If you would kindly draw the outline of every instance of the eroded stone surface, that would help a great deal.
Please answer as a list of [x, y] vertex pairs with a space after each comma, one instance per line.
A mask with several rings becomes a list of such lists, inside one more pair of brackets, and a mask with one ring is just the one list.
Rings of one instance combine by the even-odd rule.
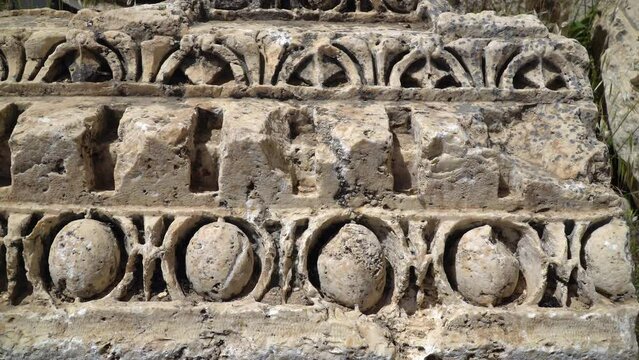
[[241, 292], [251, 277], [253, 270], [253, 251], [246, 235], [234, 225], [225, 223], [216, 223], [203, 226], [194, 234], [187, 247], [185, 260], [186, 274], [196, 292], [208, 298], [216, 300], [227, 300]]
[[471, 230], [463, 235], [456, 246], [454, 270], [458, 289], [463, 296], [473, 302], [482, 305], [496, 305], [513, 294], [516, 288], [519, 276], [519, 263], [507, 247], [495, 237], [490, 226], [485, 225]]
[[120, 263], [120, 252], [114, 233], [104, 224], [88, 218], [71, 222], [63, 227], [53, 240], [48, 258], [49, 270], [54, 286], [65, 295], [75, 298], [91, 298], [105, 291], [116, 279]]
[[354, 224], [348, 224], [343, 226], [335, 236], [321, 249], [317, 262], [317, 270], [322, 292], [339, 303], [349, 307], [357, 307], [363, 311], [368, 310], [380, 301], [386, 282], [386, 266], [378, 239], [372, 231], [360, 225]]
[[614, 220], [611, 223], [604, 225], [593, 232], [587, 242], [584, 250], [585, 254], [585, 262], [584, 266], [587, 266], [587, 270], [591, 275], [594, 285], [597, 290], [614, 297], [625, 295], [633, 291], [632, 282], [632, 273], [633, 269], [628, 246], [628, 228], [621, 220]]
[[508, 18], [489, 13], [462, 15], [445, 12], [447, 1], [346, 1], [179, 1], [104, 11], [84, 10], [74, 15], [50, 10], [0, 13], [0, 341], [0, 357], [36, 359], [79, 358], [246, 358], [389, 359], [542, 358], [635, 359], [638, 352], [634, 331], [638, 308], [629, 276], [632, 266], [621, 198], [610, 188], [609, 155], [592, 130], [598, 116], [589, 85], [587, 53], [578, 43], [552, 34], [532, 16]]
[[[639, 5], [634, 1], [619, 0], [606, 2], [601, 6], [604, 10], [593, 40], [600, 57], [599, 62], [606, 101], [608, 128], [607, 135], [611, 137], [616, 152], [621, 160], [625, 162], [634, 179], [639, 179], [639, 172], [638, 168], [639, 156], [636, 147], [639, 142], [639, 114], [637, 106], [639, 102], [639, 71], [638, 62], [639, 44], [637, 19], [639, 15]], [[637, 182], [625, 181], [631, 185]]]

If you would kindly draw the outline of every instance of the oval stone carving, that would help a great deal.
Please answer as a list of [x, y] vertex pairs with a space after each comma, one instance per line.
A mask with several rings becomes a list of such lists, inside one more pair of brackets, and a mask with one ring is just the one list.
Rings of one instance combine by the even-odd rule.
[[185, 263], [186, 267], [186, 274], [196, 293], [208, 299], [218, 301], [227, 300], [241, 293], [252, 276], [254, 263], [254, 256], [250, 241], [245, 233], [233, 224], [217, 222], [205, 225], [196, 232], [187, 246]]
[[455, 278], [458, 290], [466, 300], [478, 305], [487, 306], [492, 306], [496, 305], [513, 294], [517, 286], [519, 275], [519, 262], [507, 247], [501, 242], [495, 238], [491, 226], [485, 225], [468, 231], [462, 236], [457, 245], [454, 264]]
[[593, 231], [584, 248], [587, 271], [597, 290], [607, 296], [618, 296], [633, 291], [632, 282], [632, 264], [628, 246], [628, 227], [625, 222], [615, 219], [609, 223]]
[[360, 310], [365, 311], [376, 305], [382, 296], [386, 280], [386, 267], [385, 260], [381, 246], [375, 234], [366, 227], [356, 224], [347, 224], [324, 246], [319, 255], [317, 264], [321, 291], [328, 297], [340, 304], [349, 307], [358, 306]]
[[111, 229], [103, 223], [90, 219], [82, 219], [73, 221], [63, 227], [53, 240], [48, 258], [49, 264], [49, 271], [55, 288], [62, 291], [63, 295], [84, 299], [91, 298], [103, 292], [116, 280], [120, 259], [120, 252], [116, 238]]

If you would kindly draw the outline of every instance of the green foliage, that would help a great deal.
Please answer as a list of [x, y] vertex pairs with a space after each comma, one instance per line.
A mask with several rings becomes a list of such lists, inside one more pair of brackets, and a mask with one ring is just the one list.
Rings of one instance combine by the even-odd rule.
[[592, 34], [594, 22], [598, 14], [597, 4], [594, 4], [587, 12], [583, 18], [579, 19], [575, 19], [567, 24], [563, 31], [564, 35], [575, 39], [578, 41], [592, 54]]

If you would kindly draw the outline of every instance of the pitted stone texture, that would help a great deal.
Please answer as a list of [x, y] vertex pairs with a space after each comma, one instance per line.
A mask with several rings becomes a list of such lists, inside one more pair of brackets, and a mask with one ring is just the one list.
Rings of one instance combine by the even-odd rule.
[[63, 227], [53, 240], [48, 258], [49, 270], [54, 286], [68, 297], [87, 299], [99, 295], [109, 288], [116, 279], [120, 263], [120, 250], [112, 230], [105, 224], [95, 220], [87, 219], [73, 221]]
[[[340, 188], [334, 197], [339, 201], [350, 202], [355, 207], [365, 201], [370, 201], [391, 190], [393, 182], [389, 161], [392, 139], [392, 135], [389, 130], [389, 120], [384, 108], [377, 105], [354, 107], [343, 106], [321, 107], [316, 108], [314, 114], [314, 120], [321, 138], [335, 155], [335, 162], [333, 166], [336, 176], [340, 183]], [[362, 193], [365, 197], [354, 197], [355, 193]]]
[[[528, 17], [506, 18], [490, 14], [468, 15], [443, 14], [434, 29], [420, 22], [411, 24], [409, 30], [398, 24], [376, 24], [348, 23], [346, 33], [340, 23], [304, 22], [291, 21], [283, 26], [267, 21], [194, 23], [178, 9], [164, 19], [180, 30], [157, 31], [156, 17], [149, 17], [147, 22], [138, 23], [131, 8], [91, 15], [86, 12], [77, 15], [68, 28], [53, 27], [48, 31], [27, 32], [20, 25], [21, 13], [16, 13], [14, 18], [0, 18], [7, 25], [3, 51], [8, 69], [0, 69], [0, 93], [65, 94], [57, 87], [50, 87], [46, 83], [79, 83], [85, 86], [71, 88], [77, 96], [85, 92], [118, 95], [164, 95], [197, 94], [213, 96], [232, 96], [313, 99], [415, 99], [422, 97], [432, 100], [466, 99], [470, 97], [481, 100], [502, 99], [540, 99], [591, 98], [588, 77], [588, 54], [578, 43], [548, 33], [541, 23]], [[123, 82], [133, 86], [112, 87], [95, 83], [108, 81]], [[140, 13], [166, 12], [155, 6], [147, 6]], [[174, 2], [165, 8], [188, 6], [189, 2]], [[90, 69], [88, 74], [77, 73], [77, 66]], [[113, 27], [104, 27], [105, 17], [112, 19]], [[132, 21], [124, 27], [116, 18], [121, 18]], [[40, 45], [46, 49], [35, 53], [30, 50]], [[262, 9], [264, 14], [274, 14], [273, 9]], [[362, 88], [367, 91], [334, 91]], [[468, 92], [469, 87], [484, 91]], [[217, 86], [222, 86], [227, 90], [221, 93]]]
[[253, 272], [254, 256], [250, 242], [245, 233], [236, 226], [228, 223], [213, 223], [202, 226], [193, 236], [187, 247], [185, 260], [186, 274], [196, 292], [208, 299], [215, 300], [228, 300], [242, 292]]
[[[605, 148], [590, 129], [597, 116], [588, 79], [588, 53], [576, 42], [551, 33], [530, 16], [507, 18], [484, 14], [434, 16], [443, 0], [411, 1], [199, 1], [176, 0], [165, 3], [103, 12], [84, 11], [47, 25], [27, 13], [0, 14], [0, 236], [0, 358], [177, 358], [181, 357], [367, 359], [547, 358], [634, 359], [638, 353], [634, 330], [638, 309], [627, 278], [628, 265], [619, 249], [625, 230], [609, 220], [622, 217], [621, 200], [608, 185]], [[47, 255], [62, 257], [47, 246], [63, 224], [82, 217], [99, 219], [113, 228], [122, 256], [116, 281], [99, 293], [67, 294]], [[601, 277], [609, 269], [619, 276], [619, 282]], [[617, 233], [612, 249], [602, 239]]]
[[12, 150], [11, 170], [13, 181], [24, 185], [13, 189], [15, 196], [24, 201], [37, 201], [37, 197], [48, 196], [53, 196], [61, 199], [90, 187], [86, 174], [91, 172], [85, 155], [83, 151], [88, 135], [87, 124], [98, 120], [101, 112], [99, 107], [81, 109], [70, 107], [53, 107], [49, 105], [43, 106], [32, 106], [22, 114], [9, 140], [9, 145]]
[[499, 195], [499, 177], [498, 154], [495, 150], [489, 148], [489, 134], [485, 123], [479, 121], [478, 114], [474, 115], [470, 114], [464, 115], [447, 112], [442, 109], [426, 109], [415, 111], [413, 119], [413, 130], [416, 142], [419, 148], [418, 155], [420, 159], [415, 170], [419, 190], [430, 203], [437, 201], [441, 196], [446, 203], [455, 203], [461, 206], [477, 206], [491, 199], [496, 200]]
[[[586, 127], [592, 123], [593, 108], [588, 104], [536, 106], [460, 103], [399, 104], [392, 102], [291, 102], [284, 104], [270, 100], [176, 99], [150, 104], [139, 98], [124, 101], [77, 97], [38, 101], [29, 107], [19, 99], [3, 98], [6, 109], [27, 109], [16, 120], [14, 111], [0, 112], [0, 121], [10, 133], [11, 123], [17, 123], [1, 156], [12, 157], [11, 168], [0, 168], [12, 185], [0, 188], [0, 199], [51, 203], [205, 206], [213, 203], [234, 206], [274, 204], [285, 206], [347, 205], [357, 207], [366, 204], [408, 209], [415, 206], [454, 207], [480, 207], [494, 209], [561, 209], [565, 207], [585, 209], [615, 207], [619, 199], [606, 184], [608, 180], [605, 148]], [[111, 176], [111, 187], [95, 186]], [[215, 125], [201, 127], [212, 114]], [[550, 111], [554, 120], [543, 120], [544, 114]], [[48, 148], [65, 149], [51, 153]]]
[[164, 4], [150, 4], [145, 6], [116, 9], [98, 12], [90, 9], [80, 10], [71, 21], [71, 26], [89, 30], [93, 29], [102, 32], [112, 30], [124, 31], [136, 40], [148, 40], [154, 33], [166, 36], [176, 36], [193, 17], [199, 16], [198, 9], [194, 12], [191, 6], [196, 7], [200, 5], [201, 1], [172, 1]]
[[509, 17], [497, 16], [494, 11], [484, 11], [476, 14], [465, 14], [461, 15], [451, 12], [445, 13], [439, 16], [437, 20], [436, 27], [438, 31], [453, 37], [460, 37], [471, 36], [483, 38], [506, 38], [515, 36], [540, 37], [548, 35], [548, 28], [534, 15], [521, 15]]
[[287, 157], [287, 150], [289, 143], [289, 125], [286, 118], [278, 115], [277, 108], [268, 107], [258, 103], [250, 104], [240, 104], [234, 103], [224, 108], [224, 124], [222, 128], [222, 140], [220, 149], [220, 190], [225, 196], [225, 200], [231, 203], [242, 203], [267, 204], [277, 200], [284, 193], [292, 193], [292, 186], [290, 174], [290, 164]]
[[463, 235], [456, 246], [454, 257], [454, 275], [459, 292], [468, 300], [473, 303], [485, 306], [490, 306], [498, 304], [512, 295], [517, 286], [520, 270], [518, 261], [510, 251], [493, 233], [492, 229], [488, 224], [480, 227], [470, 230]]
[[[504, 149], [507, 154], [516, 156], [520, 159], [538, 166], [561, 180], [580, 180], [587, 183], [596, 183], [607, 184], [610, 180], [610, 170], [607, 162], [608, 154], [606, 145], [597, 140], [594, 134], [593, 124], [586, 120], [579, 110], [566, 108], [561, 104], [551, 106], [543, 106], [523, 112], [520, 119], [511, 119], [512, 122], [494, 126], [490, 137], [494, 147]], [[559, 137], [553, 136], [553, 134], [563, 134]]]
[[339, 231], [321, 250], [317, 262], [317, 268], [321, 290], [325, 295], [341, 304], [352, 308], [357, 307], [362, 311], [368, 310], [376, 305], [381, 299], [386, 281], [386, 265], [381, 246], [375, 234], [366, 227], [356, 224], [346, 224]]
[[180, 108], [159, 104], [143, 106], [127, 108], [122, 117], [118, 130], [118, 142], [113, 145], [116, 162], [113, 174], [116, 189], [125, 188], [130, 188], [129, 195], [147, 198], [146, 204], [159, 204], [166, 203], [167, 199], [176, 198], [190, 193], [189, 187], [190, 179], [190, 156], [193, 146], [193, 135], [195, 128], [196, 112], [194, 108]]
[[639, 152], [637, 148], [639, 140], [639, 27], [636, 22], [639, 17], [639, 2], [632, 0], [620, 0], [616, 1], [606, 1], [603, 13], [597, 25], [597, 30], [593, 36], [595, 51], [600, 51], [599, 66], [600, 66], [607, 111], [607, 135], [612, 137], [613, 146], [617, 155], [627, 166], [635, 180], [630, 182], [629, 178], [626, 183], [635, 187], [631, 189], [636, 202], [639, 202], [637, 182], [639, 178]]
[[597, 290], [603, 294], [610, 297], [617, 298], [629, 294], [635, 290], [632, 284], [632, 280], [633, 268], [629, 248], [628, 226], [621, 220], [616, 219], [611, 222], [595, 230], [587, 241], [584, 249], [585, 255], [585, 266], [589, 275], [593, 280], [594, 285]]

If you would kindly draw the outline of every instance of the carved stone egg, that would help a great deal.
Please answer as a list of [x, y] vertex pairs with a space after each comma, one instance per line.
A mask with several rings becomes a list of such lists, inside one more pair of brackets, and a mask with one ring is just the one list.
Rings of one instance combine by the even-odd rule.
[[340, 304], [349, 307], [358, 306], [360, 310], [365, 311], [376, 305], [382, 297], [386, 281], [386, 267], [385, 260], [381, 246], [375, 234], [366, 227], [356, 224], [347, 224], [324, 246], [319, 255], [317, 264], [320, 286], [323, 294]]
[[618, 296], [627, 293], [634, 292], [632, 285], [632, 263], [628, 245], [628, 227], [625, 222], [615, 219], [609, 223], [593, 231], [584, 248], [585, 256], [585, 263], [588, 274], [598, 291], [608, 296]]
[[517, 286], [519, 275], [519, 262], [507, 247], [501, 242], [495, 239], [491, 227], [487, 225], [467, 231], [460, 239], [456, 250], [454, 266], [454, 272], [458, 290], [471, 303], [484, 306], [493, 306], [499, 304], [502, 300], [511, 296], [514, 292]]
[[254, 256], [250, 241], [245, 233], [233, 224], [217, 222], [205, 225], [198, 230], [187, 245], [185, 263], [187, 276], [195, 292], [208, 299], [218, 301], [227, 300], [241, 293], [252, 276], [254, 264]]
[[67, 296], [82, 299], [91, 298], [105, 291], [116, 279], [120, 262], [120, 252], [115, 235], [108, 226], [98, 221], [89, 219], [82, 219], [70, 222], [60, 230], [53, 240], [48, 257], [50, 275], [55, 288]]

